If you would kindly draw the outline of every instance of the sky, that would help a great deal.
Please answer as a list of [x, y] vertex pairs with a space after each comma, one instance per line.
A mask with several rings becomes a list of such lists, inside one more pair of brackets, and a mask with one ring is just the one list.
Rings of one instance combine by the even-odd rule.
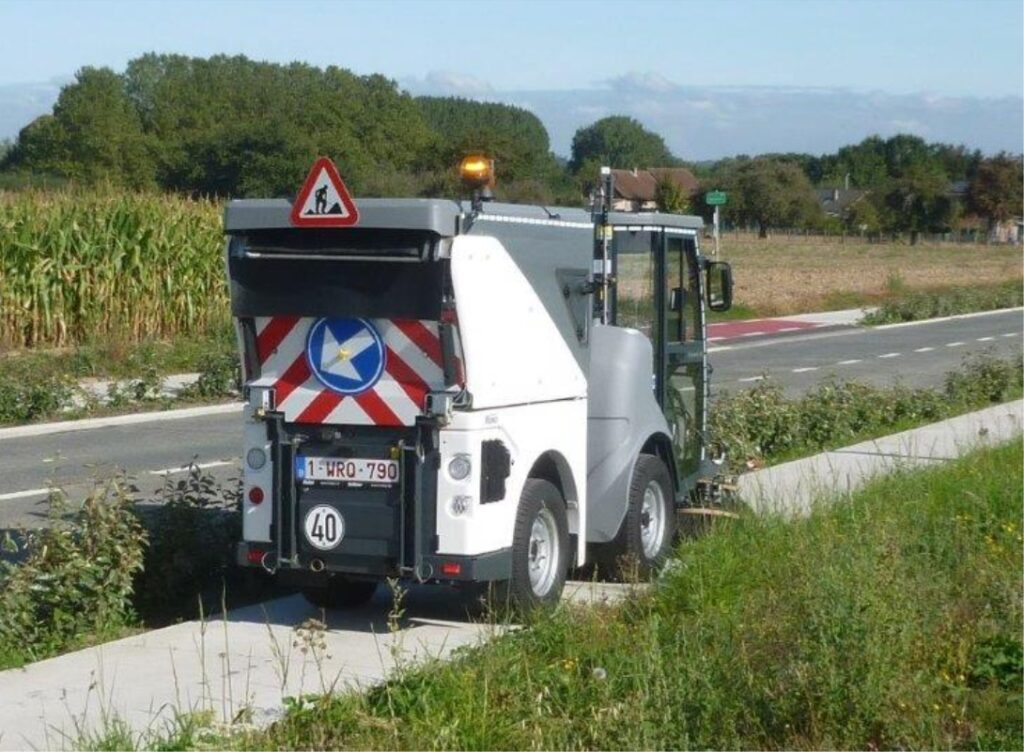
[[[959, 140], [989, 150], [1020, 149], [1024, 68], [1024, 4], [1019, 0], [717, 0], [705, 2], [525, 0], [519, 2], [432, 0], [398, 2], [235, 0], [116, 1], [0, 0], [0, 138], [11, 136], [29, 119], [49, 109], [60, 85], [85, 64], [123, 70], [127, 61], [149, 51], [205, 56], [223, 53], [281, 62], [300, 60], [319, 66], [337, 65], [362, 73], [383, 73], [414, 93], [456, 94], [533, 106], [548, 126], [556, 152], [567, 153], [572, 130], [592, 115], [618, 111], [675, 129], [664, 136], [676, 148], [733, 153], [741, 150], [715, 139], [738, 136], [743, 149], [808, 142], [816, 146], [858, 130], [817, 122], [839, 104], [848, 117], [880, 130], [906, 123], [923, 135], [960, 136]], [[755, 126], [737, 129], [737, 120], [761, 105], [773, 117], [808, 117], [814, 122], [789, 123], [757, 137]], [[714, 118], [731, 109], [731, 130], [705, 123], [673, 126], [673, 116]], [[1008, 119], [1003, 125], [982, 122], [982, 116]], [[684, 101], [705, 102], [695, 108], [675, 106]]]

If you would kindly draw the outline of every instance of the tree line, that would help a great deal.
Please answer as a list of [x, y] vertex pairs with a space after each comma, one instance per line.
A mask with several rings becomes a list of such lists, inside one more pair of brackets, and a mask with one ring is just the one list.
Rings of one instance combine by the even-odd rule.
[[[204, 196], [292, 196], [316, 155], [331, 155], [357, 196], [451, 196], [459, 193], [456, 165], [465, 153], [485, 152], [497, 161], [499, 199], [581, 205], [596, 182], [600, 165], [618, 168], [688, 166], [701, 181], [702, 194], [687, 197], [667, 183], [658, 187], [658, 203], [665, 209], [709, 213], [701, 198], [704, 189], [724, 189], [731, 195], [724, 214], [729, 221], [761, 228], [841, 226], [855, 232], [947, 231], [964, 215], [976, 215], [993, 224], [1021, 214], [1021, 157], [1003, 154], [988, 158], [963, 146], [929, 143], [915, 136], [872, 137], [828, 155], [790, 154], [745, 155], [696, 164], [673, 154], [662, 137], [629, 117], [609, 116], [576, 131], [568, 162], [552, 153], [546, 128], [534, 114], [520, 107], [448, 97], [413, 97], [382, 75], [361, 76], [340, 68], [252, 61], [242, 56], [193, 57], [151, 54], [132, 60], [121, 74], [106, 68], [83, 68], [60, 94], [52, 112], [25, 126], [14, 143], [0, 148], [0, 172], [24, 176], [50, 176], [88, 185], [100, 183], [133, 189], [159, 189]], [[825, 217], [814, 187], [847, 187], [866, 192], [836, 217]]]

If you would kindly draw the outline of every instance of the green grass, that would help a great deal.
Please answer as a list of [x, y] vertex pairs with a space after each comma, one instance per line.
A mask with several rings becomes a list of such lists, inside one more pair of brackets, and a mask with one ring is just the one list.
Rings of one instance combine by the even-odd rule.
[[455, 661], [407, 670], [390, 683], [365, 693], [292, 702], [287, 717], [266, 730], [207, 740], [214, 746], [261, 749], [644, 749], [743, 748], [788, 749], [964, 748], [1021, 749], [1021, 732], [1021, 547], [1022, 447], [1018, 441], [926, 471], [900, 473], [875, 482], [842, 503], [817, 507], [809, 518], [793, 521], [750, 515], [718, 523], [706, 536], [681, 543], [677, 561], [652, 591], [618, 606], [561, 606], [556, 613], [484, 647], [458, 653]]
[[78, 346], [58, 349], [19, 349], [0, 353], [0, 377], [32, 375], [76, 379], [93, 377], [100, 378], [137, 378], [151, 372], [162, 375], [198, 371], [203, 360], [213, 355], [228, 354], [234, 356], [238, 349], [233, 327], [225, 326], [212, 334], [178, 337], [170, 339], [149, 339], [139, 343], [131, 343], [108, 339], [93, 341]]
[[708, 322], [713, 323], [721, 321], [729, 321], [755, 319], [760, 317], [757, 311], [747, 306], [735, 302], [727, 312], [721, 312], [709, 311], [708, 316]]

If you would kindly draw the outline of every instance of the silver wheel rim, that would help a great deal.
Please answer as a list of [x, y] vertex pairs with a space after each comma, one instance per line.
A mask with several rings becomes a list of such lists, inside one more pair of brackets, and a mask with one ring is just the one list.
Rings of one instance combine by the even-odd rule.
[[542, 508], [535, 518], [531, 527], [528, 551], [528, 571], [532, 593], [539, 597], [545, 596], [551, 589], [557, 577], [560, 556], [557, 526], [552, 513], [546, 508]]
[[642, 550], [646, 559], [651, 560], [655, 559], [661, 551], [663, 543], [665, 528], [665, 496], [661, 484], [652, 479], [647, 485], [644, 490], [640, 519], [640, 527]]

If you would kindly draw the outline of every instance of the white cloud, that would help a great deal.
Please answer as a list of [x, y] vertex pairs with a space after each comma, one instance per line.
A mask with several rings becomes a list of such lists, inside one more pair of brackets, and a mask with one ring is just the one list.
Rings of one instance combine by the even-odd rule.
[[422, 78], [412, 77], [401, 80], [402, 86], [415, 94], [423, 94], [474, 98], [491, 94], [494, 90], [490, 83], [470, 74], [441, 70], [433, 70], [426, 73]]
[[604, 80], [603, 84], [614, 91], [625, 92], [665, 93], [676, 91], [681, 87], [659, 73], [632, 71], [619, 76]]
[[929, 135], [930, 129], [928, 125], [918, 120], [910, 119], [893, 119], [890, 123], [892, 132], [897, 133], [907, 133], [924, 137]]

